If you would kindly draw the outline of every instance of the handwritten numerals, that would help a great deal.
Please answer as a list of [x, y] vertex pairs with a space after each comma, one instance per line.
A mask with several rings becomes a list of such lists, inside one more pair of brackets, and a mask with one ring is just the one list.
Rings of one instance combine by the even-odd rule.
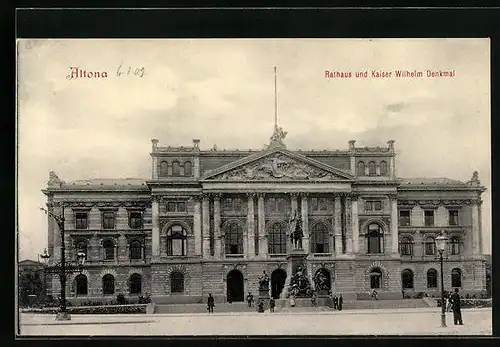
[[118, 65], [117, 74], [118, 77], [131, 76], [137, 76], [143, 78], [146, 74], [146, 72], [144, 67], [140, 67], [140, 68], [129, 66], [125, 66], [122, 64]]

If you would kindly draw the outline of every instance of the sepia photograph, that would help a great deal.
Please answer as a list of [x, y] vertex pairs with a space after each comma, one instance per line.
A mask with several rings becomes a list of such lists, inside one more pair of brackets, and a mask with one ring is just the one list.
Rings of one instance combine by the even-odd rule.
[[18, 336], [381, 336], [492, 335], [491, 223], [490, 42], [488, 38], [369, 39], [17, 39], [17, 138], [16, 323]]

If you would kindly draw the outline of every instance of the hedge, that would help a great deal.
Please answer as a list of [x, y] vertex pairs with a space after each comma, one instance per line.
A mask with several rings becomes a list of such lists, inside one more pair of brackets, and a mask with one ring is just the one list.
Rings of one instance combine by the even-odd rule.
[[[492, 299], [462, 299], [460, 300], [461, 306], [461, 308], [475, 308], [492, 307]], [[438, 307], [441, 307], [441, 298], [437, 299], [436, 300]], [[444, 301], [447, 303], [447, 300]]]
[[[147, 304], [137, 304], [133, 305], [116, 305], [94, 306], [81, 306], [67, 307], [68, 312], [74, 314], [145, 314], [146, 310]], [[37, 308], [23, 309], [22, 312], [27, 313], [54, 314], [58, 313], [60, 308], [54, 307], [48, 308]]]

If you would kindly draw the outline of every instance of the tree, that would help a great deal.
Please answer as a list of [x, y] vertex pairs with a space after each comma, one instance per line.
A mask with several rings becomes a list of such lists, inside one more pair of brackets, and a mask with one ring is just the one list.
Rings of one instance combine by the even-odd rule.
[[19, 291], [19, 306], [27, 306], [30, 304], [30, 300], [29, 295], [36, 295], [36, 298], [39, 300], [43, 294], [43, 283], [38, 273], [21, 273], [19, 276], [18, 293]]

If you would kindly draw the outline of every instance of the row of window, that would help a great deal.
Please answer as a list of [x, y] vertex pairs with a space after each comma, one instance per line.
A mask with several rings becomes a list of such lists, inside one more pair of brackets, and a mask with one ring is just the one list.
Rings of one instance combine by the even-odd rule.
[[357, 175], [360, 176], [375, 176], [379, 175], [384, 176], [388, 174], [388, 167], [386, 162], [382, 161], [378, 163], [371, 161], [370, 161], [367, 166], [363, 161], [359, 161], [357, 165]]
[[[414, 243], [413, 238], [409, 236], [406, 236], [401, 239], [400, 246], [400, 255], [410, 256], [414, 255], [413, 247]], [[429, 236], [423, 241], [424, 247], [424, 254], [431, 256], [436, 255], [436, 245], [434, 237]], [[460, 240], [458, 236], [454, 236], [450, 238], [449, 249], [449, 253], [452, 255], [460, 255]]]
[[[87, 276], [83, 274], [80, 274], [75, 277], [74, 284], [74, 290], [77, 295], [88, 295], [88, 281]], [[130, 276], [128, 283], [128, 289], [130, 294], [140, 294], [142, 291], [142, 275], [135, 273]], [[105, 295], [110, 295], [115, 294], [115, 280], [114, 276], [110, 274], [107, 274], [102, 277], [102, 293]]]
[[[116, 229], [116, 211], [102, 211], [102, 216], [101, 221], [102, 229]], [[129, 211], [128, 218], [128, 224], [131, 229], [143, 229], [143, 215], [142, 211]], [[87, 212], [80, 211], [75, 213], [75, 229], [88, 229], [89, 225], [89, 213]]]
[[[181, 272], [175, 271], [170, 274], [170, 287], [171, 293], [180, 293], [184, 292], [184, 276]], [[88, 295], [88, 280], [87, 276], [83, 274], [80, 274], [75, 277], [74, 284], [74, 290], [77, 295]], [[135, 273], [130, 276], [128, 283], [128, 288], [129, 294], [142, 294], [142, 275]], [[114, 276], [110, 274], [107, 274], [102, 277], [102, 293], [105, 295], [111, 295], [115, 294], [115, 280]]]
[[[382, 283], [383, 278], [382, 272], [380, 268], [374, 268], [370, 273], [370, 285], [372, 289], [377, 289], [382, 288]], [[402, 289], [414, 289], [414, 275], [413, 271], [409, 269], [402, 270]], [[438, 288], [438, 273], [436, 269], [432, 268], [428, 270], [426, 275], [427, 279], [427, 288]], [[451, 272], [451, 285], [453, 288], [462, 286], [462, 274], [460, 268], [454, 268]]]
[[169, 171], [169, 166], [168, 162], [164, 161], [163, 160], [160, 164], [160, 169], [159, 176], [161, 177], [170, 176], [192, 176], [192, 163], [189, 161], [185, 161], [181, 166], [181, 163], [177, 161], [172, 162], [171, 167], [171, 174]]
[[[411, 226], [411, 210], [399, 210], [399, 226]], [[431, 227], [435, 226], [435, 210], [424, 210], [424, 225]], [[451, 210], [451, 208], [448, 212], [448, 226], [459, 226], [459, 214], [458, 210]]]
[[[129, 259], [134, 260], [140, 260], [144, 258], [144, 246], [142, 242], [138, 240], [133, 240], [128, 244], [129, 252]], [[114, 240], [110, 239], [107, 239], [102, 242], [102, 260], [114, 260], [116, 256], [116, 244]], [[88, 256], [88, 245], [86, 241], [79, 241], [76, 245], [76, 252], [81, 252], [85, 253], [85, 260]]]

